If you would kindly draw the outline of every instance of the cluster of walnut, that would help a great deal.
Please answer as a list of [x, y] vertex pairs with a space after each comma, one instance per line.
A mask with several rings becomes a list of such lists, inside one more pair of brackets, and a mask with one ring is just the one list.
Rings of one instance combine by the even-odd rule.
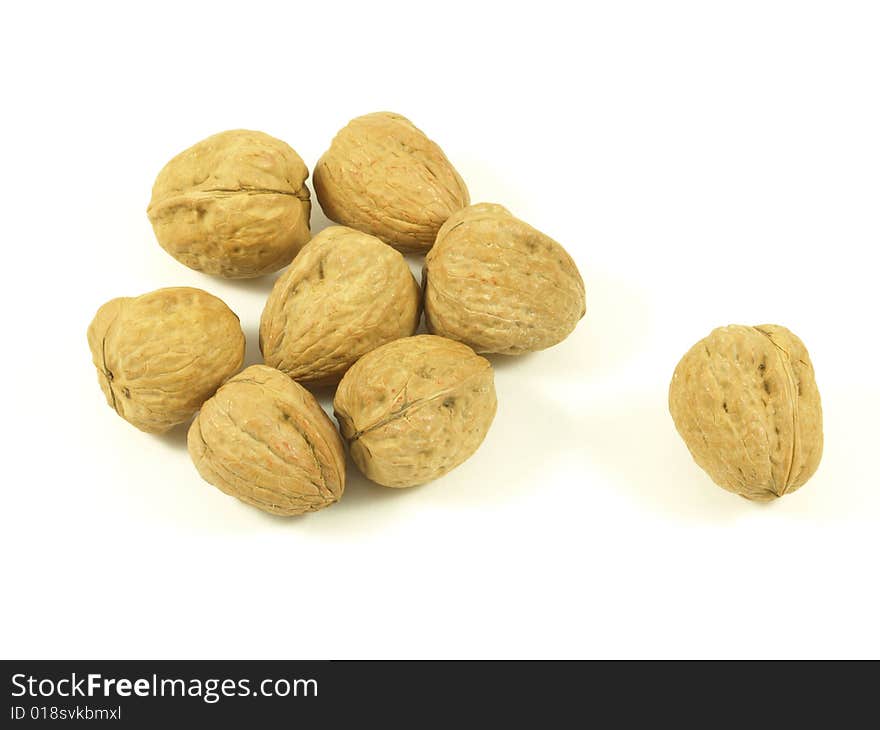
[[[561, 245], [496, 204], [471, 205], [466, 184], [439, 147], [405, 117], [385, 112], [357, 117], [338, 133], [314, 169], [315, 193], [326, 216], [339, 224], [310, 237], [308, 168], [286, 143], [258, 131], [236, 130], [213, 135], [177, 155], [158, 173], [147, 212], [159, 244], [180, 262], [200, 272], [228, 278], [256, 277], [287, 267], [275, 283], [259, 321], [260, 348], [265, 364], [242, 368], [245, 342], [238, 318], [222, 301], [199, 289], [173, 288], [111, 301], [99, 308], [87, 335], [101, 386], [115, 412], [141, 430], [158, 433], [191, 420], [187, 447], [203, 479], [243, 502], [277, 515], [296, 515], [338, 502], [345, 488], [345, 443], [357, 467], [372, 481], [392, 488], [427, 483], [460, 465], [480, 447], [493, 421], [497, 407], [492, 364], [478, 353], [525, 353], [550, 347], [568, 336], [585, 312], [585, 288], [575, 263]], [[333, 404], [337, 429], [305, 386], [338, 384]], [[401, 252], [426, 254], [420, 286]], [[416, 335], [424, 308], [427, 335]]]
[[[492, 364], [480, 354], [518, 355], [551, 347], [567, 337], [585, 313], [585, 287], [575, 262], [561, 245], [494, 203], [471, 204], [467, 186], [440, 148], [406, 118], [384, 111], [356, 118], [338, 133], [314, 169], [315, 193], [326, 216], [337, 223], [311, 238], [308, 168], [292, 147], [264, 133], [237, 129], [212, 136], [178, 154], [158, 173], [147, 212], [159, 244], [178, 261], [198, 271], [227, 278], [257, 277], [289, 266], [276, 281], [261, 316], [259, 335], [264, 364], [242, 369], [245, 341], [237, 316], [219, 299], [199, 289], [172, 288], [107, 302], [98, 311], [87, 332], [93, 359], [108, 404], [137, 428], [157, 434], [189, 420], [188, 450], [201, 476], [222, 491], [269, 513], [294, 516], [338, 502], [345, 486], [345, 443], [356, 466], [372, 481], [390, 487], [410, 487], [435, 479], [460, 465], [478, 449], [491, 426], [497, 407]], [[798, 489], [817, 469], [822, 447], [821, 407], [810, 360], [802, 343], [784, 327], [722, 327], [693, 347], [676, 369], [669, 395], [671, 416], [695, 459], [720, 486], [751, 499], [766, 500]], [[333, 403], [338, 431], [305, 385], [338, 385]], [[420, 286], [400, 252], [426, 253]], [[423, 310], [428, 335], [416, 335]]]

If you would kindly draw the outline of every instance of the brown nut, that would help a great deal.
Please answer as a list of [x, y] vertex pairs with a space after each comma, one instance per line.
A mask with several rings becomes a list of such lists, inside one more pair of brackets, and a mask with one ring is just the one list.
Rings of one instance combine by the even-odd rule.
[[403, 256], [377, 238], [343, 226], [334, 226], [324, 230], [309, 242], [275, 284], [262, 315], [260, 327], [260, 345], [266, 364], [284, 372], [297, 381], [318, 384], [336, 383], [358, 358], [382, 344], [413, 334], [418, 326], [421, 307], [421, 292]]
[[314, 182], [316, 195], [326, 216], [333, 221], [370, 233], [402, 251], [425, 252], [430, 248], [440, 227], [451, 214], [469, 203], [467, 186], [439, 147], [403, 116], [388, 112], [377, 112], [356, 118], [338, 133], [315, 167]]
[[462, 342], [482, 353], [520, 354], [547, 348], [565, 339], [585, 313], [585, 291], [583, 281], [573, 260], [560, 244], [515, 217], [502, 206], [481, 202], [452, 214], [441, 229], [434, 246], [427, 255], [423, 272], [426, 323], [430, 332]]
[[202, 477], [220, 490], [266, 512], [282, 516], [296, 515], [326, 507], [340, 500], [344, 489], [345, 475], [344, 447], [336, 428], [310, 393], [283, 373], [263, 365], [252, 365], [232, 378], [207, 401], [189, 429], [188, 448], [194, 464]]
[[233, 130], [211, 136], [177, 155], [161, 170], [155, 182], [147, 212], [159, 244], [177, 260], [195, 270], [228, 278], [250, 278], [286, 267], [309, 238], [310, 195], [305, 183], [309, 170], [294, 150], [281, 141], [259, 131]]
[[141, 430], [152, 433], [161, 433], [180, 423], [186, 422], [216, 390], [221, 384], [241, 367], [245, 350], [245, 340], [238, 318], [223, 301], [199, 289], [182, 287], [161, 289], [133, 298], [116, 298], [102, 305], [88, 328], [88, 340], [100, 384], [108, 402], [120, 416]]
[[745, 326], [732, 325], [719, 328], [692, 347], [676, 367], [669, 390], [669, 408], [677, 429], [698, 465], [721, 487], [751, 500], [770, 500], [795, 491], [811, 477], [818, 467], [823, 447], [822, 412], [819, 394], [810, 358], [802, 341], [786, 328], [776, 325]]
[[334, 411], [355, 463], [370, 480], [389, 487], [406, 487], [418, 485], [445, 474], [469, 458], [481, 444], [493, 420], [497, 405], [491, 364], [461, 343], [430, 335], [420, 335], [391, 342], [362, 357], [344, 376], [334, 397]]

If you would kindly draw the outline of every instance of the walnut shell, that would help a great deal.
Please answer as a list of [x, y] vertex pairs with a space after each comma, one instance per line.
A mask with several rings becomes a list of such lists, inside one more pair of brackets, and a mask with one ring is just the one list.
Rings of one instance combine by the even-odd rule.
[[451, 214], [469, 203], [467, 186], [439, 147], [403, 116], [388, 112], [378, 112], [355, 118], [335, 136], [330, 147], [319, 160], [314, 171], [315, 193], [326, 216], [336, 222], [370, 233], [402, 251], [424, 252], [431, 248], [439, 228]]
[[310, 195], [305, 183], [309, 171], [296, 152], [284, 142], [258, 131], [234, 130], [213, 135], [182, 152], [165, 165], [156, 179], [147, 212], [159, 244], [177, 260], [195, 270], [228, 278], [249, 278], [275, 271], [285, 267], [309, 239]]
[[463, 344], [431, 335], [420, 335], [397, 340], [378, 348], [361, 358], [342, 378], [334, 399], [334, 411], [355, 463], [370, 480], [389, 487], [415, 486], [443, 475], [469, 458], [481, 444], [493, 420], [497, 405], [491, 364]]
[[160, 289], [134, 298], [116, 298], [102, 305], [88, 328], [88, 340], [99, 381], [108, 403], [122, 417], [141, 430], [152, 433], [162, 433], [177, 424], [188, 421], [221, 384], [241, 367], [245, 350], [245, 339], [237, 316], [218, 298], [199, 289], [181, 287]]
[[423, 272], [426, 324], [430, 332], [462, 342], [482, 353], [520, 354], [547, 348], [565, 339], [585, 313], [585, 288], [576, 264], [560, 244], [518, 219], [500, 205], [482, 203], [470, 206], [452, 215], [441, 228], [434, 246], [427, 255]]
[[260, 329], [260, 345], [266, 364], [280, 370], [300, 382], [319, 384], [336, 383], [358, 358], [382, 344], [414, 334], [418, 325], [421, 309], [421, 292], [403, 256], [377, 238], [343, 226], [334, 226], [324, 230], [309, 242], [275, 284], [262, 315]]
[[786, 328], [776, 325], [745, 326], [733, 325], [719, 328], [691, 348], [675, 369], [669, 391], [669, 408], [676, 427], [695, 460], [720, 487], [752, 500], [767, 501], [795, 491], [811, 477], [818, 467], [823, 447], [821, 402], [810, 358], [802, 341]]
[[220, 490], [266, 512], [285, 516], [302, 514], [329, 506], [341, 498], [345, 481], [345, 461], [344, 448], [338, 432], [311, 393], [279, 371], [263, 365], [252, 365], [229, 380], [203, 407], [189, 429], [188, 448], [194, 464], [202, 477]]

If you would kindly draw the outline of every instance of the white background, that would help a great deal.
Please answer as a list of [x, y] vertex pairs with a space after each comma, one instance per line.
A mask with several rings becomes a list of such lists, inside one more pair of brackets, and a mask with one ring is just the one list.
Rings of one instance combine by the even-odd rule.
[[[3, 87], [2, 146], [4, 363], [0, 650], [5, 658], [680, 657], [880, 657], [878, 562], [880, 512], [877, 312], [880, 227], [880, 17], [874, 2], [758, 2], [456, 3], [253, 3], [159, 4], [23, 3], [5, 7], [0, 28]], [[211, 133], [238, 126], [263, 130], [290, 142], [311, 167], [348, 119], [377, 109], [403, 112], [440, 144], [466, 180], [474, 201], [498, 201], [569, 248], [587, 284], [588, 313], [568, 341], [546, 352], [497, 362], [498, 416], [483, 446], [468, 463], [431, 485], [397, 492], [369, 484], [352, 467], [342, 503], [304, 518], [272, 519], [202, 482], [185, 451], [185, 428], [153, 438], [124, 423], [103, 401], [84, 336], [96, 308], [107, 299], [177, 284], [201, 287], [222, 297], [240, 315], [248, 340], [247, 363], [258, 362], [257, 321], [273, 279], [229, 283], [188, 270], [160, 250], [145, 214], [153, 178], [170, 156]], [[803, 338], [812, 355], [825, 409], [826, 450], [819, 472], [801, 491], [764, 507], [716, 488], [692, 461], [666, 411], [667, 384], [680, 355], [718, 324], [783, 323]], [[313, 231], [328, 224], [315, 205]]]

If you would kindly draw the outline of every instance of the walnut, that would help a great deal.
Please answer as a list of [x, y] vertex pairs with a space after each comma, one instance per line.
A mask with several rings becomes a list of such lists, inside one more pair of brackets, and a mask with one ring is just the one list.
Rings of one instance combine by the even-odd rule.
[[463, 344], [431, 335], [419, 335], [394, 341], [367, 354], [350, 368], [340, 383], [334, 399], [334, 411], [355, 463], [369, 479], [388, 487], [407, 487], [421, 484], [445, 474], [469, 458], [481, 444], [493, 420], [497, 405], [491, 364]]
[[335, 136], [330, 147], [319, 160], [314, 171], [315, 192], [326, 216], [336, 222], [370, 233], [402, 251], [423, 252], [430, 248], [442, 224], [451, 214], [469, 203], [469, 194], [464, 182], [438, 146], [403, 116], [388, 112], [378, 112], [355, 118]]
[[189, 429], [188, 446], [192, 460], [203, 478], [222, 491], [264, 511], [279, 515], [296, 515], [326, 507], [338, 501], [343, 494], [345, 479], [345, 460], [343, 443], [333, 424], [310, 393], [283, 373], [263, 365], [253, 365], [229, 380], [203, 407]]
[[228, 278], [253, 278], [286, 267], [309, 238], [310, 195], [305, 183], [309, 171], [296, 152], [283, 142], [259, 131], [234, 130], [213, 135], [182, 152], [165, 165], [156, 179], [147, 212], [160, 245], [180, 262], [195, 270]]
[[342, 226], [333, 226], [324, 230], [308, 243], [290, 266], [277, 281], [264, 309], [260, 329], [260, 345], [266, 364], [279, 369], [300, 382], [319, 384], [336, 383], [358, 358], [386, 342], [413, 334], [418, 326], [421, 310], [421, 291], [402, 255], [375, 237]]
[[695, 460], [720, 487], [752, 500], [770, 500], [795, 491], [811, 477], [819, 465], [823, 444], [821, 403], [810, 358], [802, 341], [786, 328], [776, 325], [745, 326], [733, 325], [719, 328], [692, 347], [676, 367], [669, 390], [669, 408], [676, 427]]
[[102, 305], [88, 328], [88, 340], [99, 381], [108, 403], [119, 415], [144, 432], [161, 433], [180, 423], [188, 421], [221, 384], [241, 367], [245, 349], [245, 339], [237, 316], [218, 298], [196, 288], [165, 288], [132, 298], [116, 298]]
[[583, 281], [573, 260], [560, 244], [515, 217], [501, 205], [480, 203], [461, 210], [451, 216], [440, 230], [434, 246], [427, 255], [423, 272], [426, 322], [430, 332], [462, 342], [482, 353], [520, 354], [547, 348], [565, 339], [585, 313], [585, 291]]

